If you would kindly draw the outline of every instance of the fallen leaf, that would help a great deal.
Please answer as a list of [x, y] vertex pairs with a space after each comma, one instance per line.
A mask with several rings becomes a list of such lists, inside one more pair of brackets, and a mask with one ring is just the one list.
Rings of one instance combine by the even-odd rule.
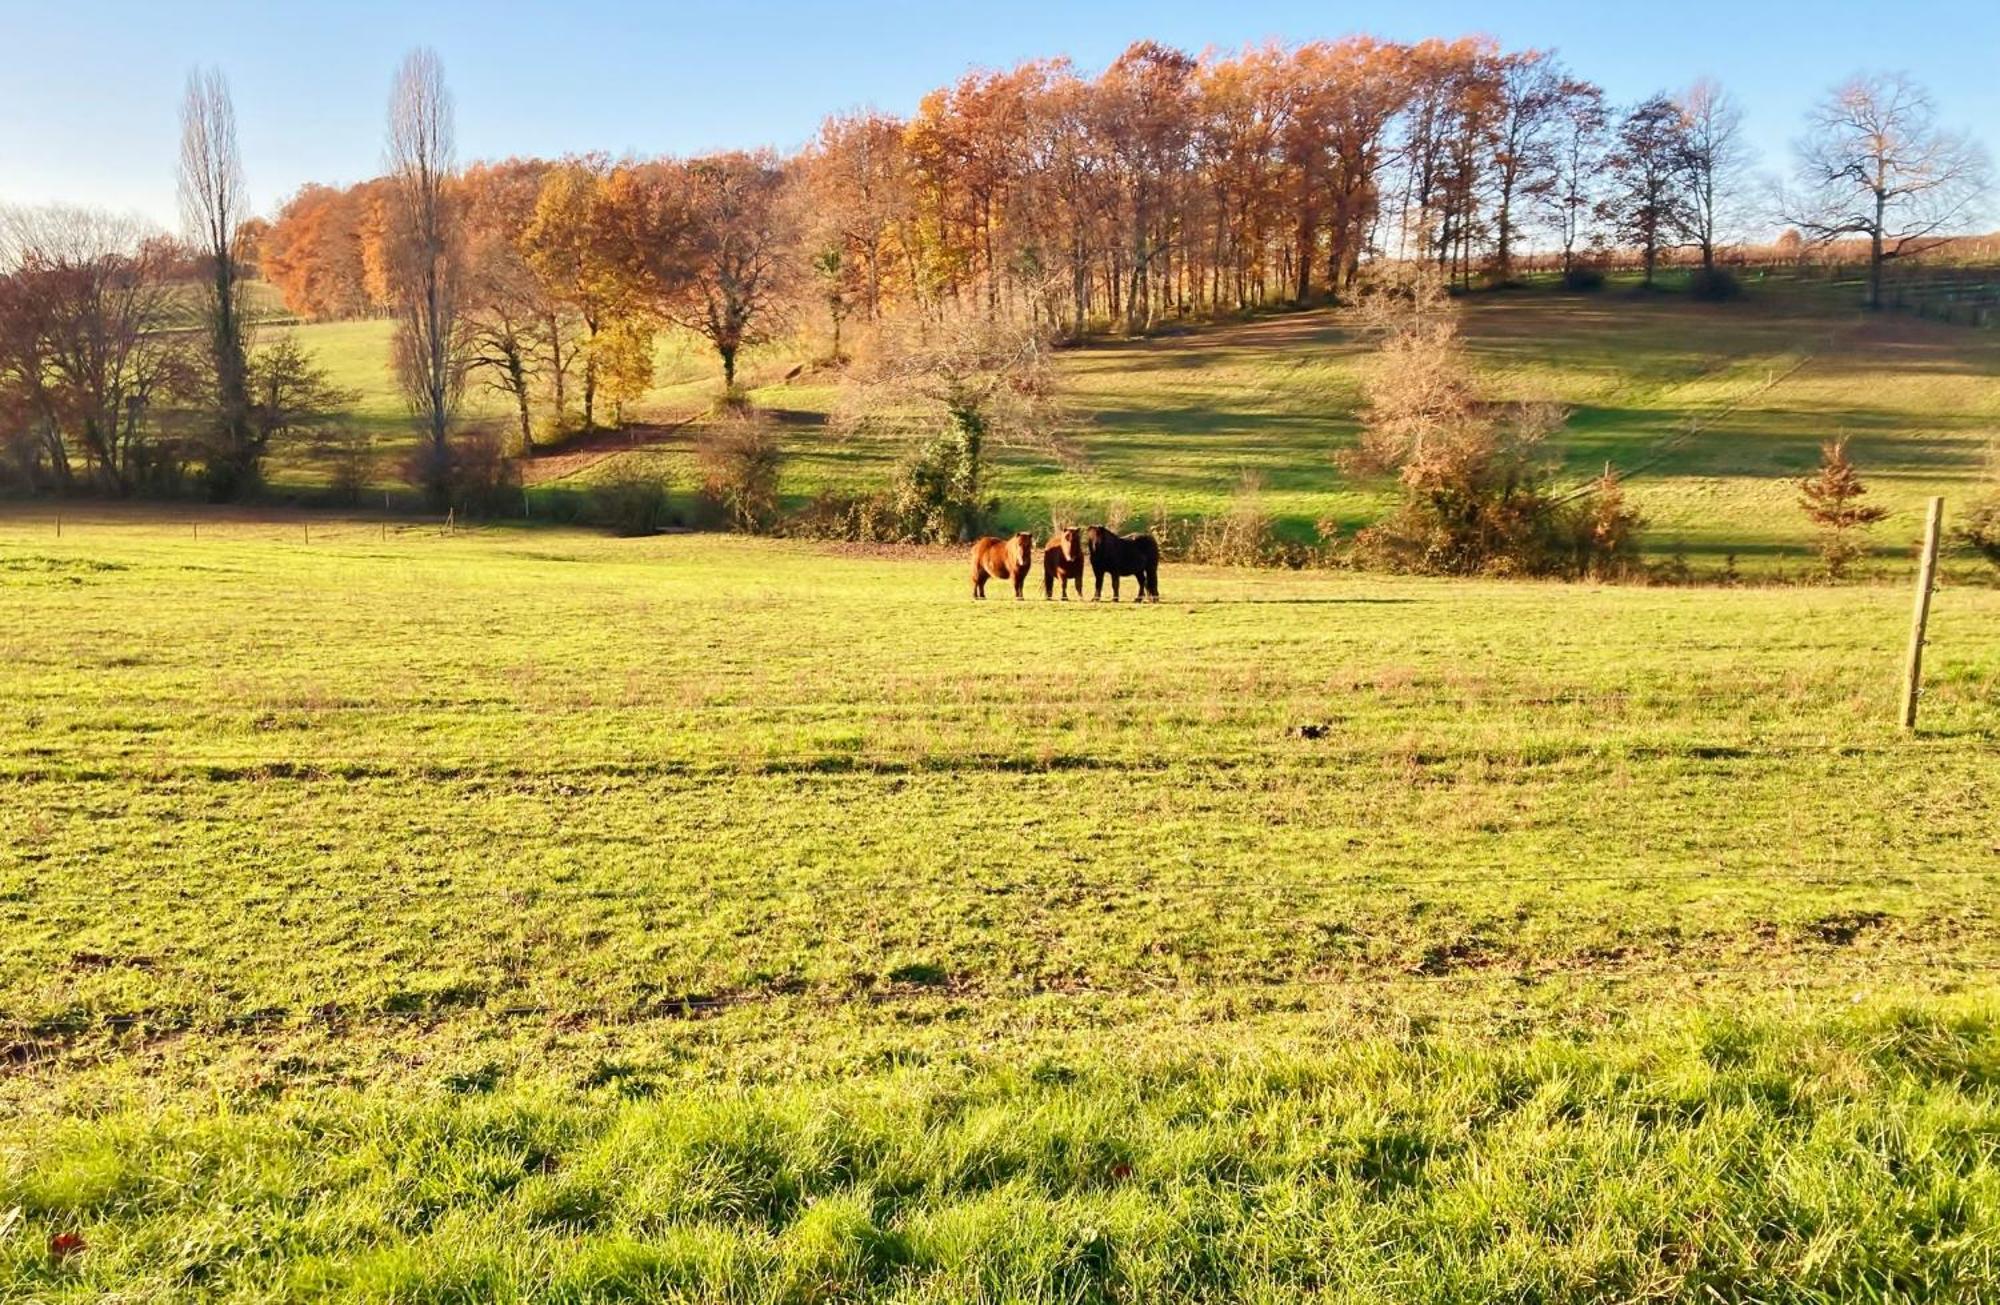
[[65, 1232], [52, 1235], [49, 1245], [50, 1255], [59, 1261], [65, 1260], [86, 1250], [86, 1244], [81, 1234], [73, 1232]]

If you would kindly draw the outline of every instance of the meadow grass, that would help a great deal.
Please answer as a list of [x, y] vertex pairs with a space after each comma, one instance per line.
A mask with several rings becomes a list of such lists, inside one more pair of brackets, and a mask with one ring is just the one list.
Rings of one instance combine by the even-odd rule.
[[971, 601], [957, 554], [689, 536], [620, 541], [560, 530], [70, 509], [0, 517], [0, 1295], [10, 1299], [962, 1301], [1990, 1298], [2000, 1287], [2000, 935], [1990, 906], [2000, 869], [2000, 590], [1953, 585], [1938, 595], [1921, 732], [1892, 727], [1908, 595], [1903, 587], [1640, 589], [1168, 568], [1162, 605]]
[[[1939, 493], [1958, 503], [2000, 479], [2000, 334], [1891, 316], [1863, 317], [1845, 300], [1809, 283], [1774, 280], [1753, 285], [1747, 298], [1718, 306], [1622, 287], [1584, 296], [1545, 289], [1479, 294], [1466, 299], [1466, 336], [1495, 398], [1560, 401], [1572, 413], [1548, 447], [1565, 483], [1581, 484], [1610, 463], [1631, 474], [1631, 500], [1649, 519], [1644, 548], [1656, 559], [1681, 551], [1698, 567], [1795, 576], [1810, 568], [1813, 528], [1796, 506], [1796, 481], [1815, 467], [1823, 440], [1845, 435], [1875, 498], [1893, 513], [1878, 535], [1893, 540], [1917, 534], [1924, 498]], [[1062, 368], [1083, 463], [1067, 467], [1038, 450], [1001, 449], [994, 481], [1004, 527], [1045, 528], [1052, 518], [1146, 520], [1224, 513], [1249, 477], [1258, 503], [1294, 539], [1325, 525], [1346, 535], [1382, 514], [1391, 499], [1386, 487], [1343, 477], [1334, 457], [1353, 440], [1370, 345], [1338, 311], [1314, 311], [1195, 329], [1150, 340], [1099, 343], [1064, 355]], [[756, 403], [787, 415], [784, 496], [796, 508], [819, 492], [866, 493], [886, 483], [907, 446], [889, 439], [835, 436], [821, 423], [837, 399], [832, 377], [818, 369], [785, 381], [798, 356], [776, 345], [754, 353], [745, 370]], [[364, 396], [356, 413], [394, 446], [408, 425], [387, 378], [388, 323], [340, 323], [296, 328], [342, 382]], [[714, 399], [714, 359], [692, 340], [664, 340], [655, 387], [636, 412], [652, 422], [699, 415]], [[692, 426], [654, 446], [570, 469], [552, 489], [576, 489], [629, 470], [665, 477], [687, 498], [699, 483]], [[281, 485], [309, 485], [316, 469], [284, 453], [273, 468]], [[505, 407], [475, 388], [473, 418], [504, 424]]]

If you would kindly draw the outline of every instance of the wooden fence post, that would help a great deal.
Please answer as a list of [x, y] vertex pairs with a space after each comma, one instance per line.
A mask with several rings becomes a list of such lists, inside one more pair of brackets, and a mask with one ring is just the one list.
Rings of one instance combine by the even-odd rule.
[[1928, 502], [1926, 523], [1903, 687], [1900, 721], [1902, 730], [1911, 731], [1915, 728], [1920, 692], [1922, 656], [1926, 640], [1926, 628], [1934, 583], [1943, 505], [1942, 497], [1932, 497]]

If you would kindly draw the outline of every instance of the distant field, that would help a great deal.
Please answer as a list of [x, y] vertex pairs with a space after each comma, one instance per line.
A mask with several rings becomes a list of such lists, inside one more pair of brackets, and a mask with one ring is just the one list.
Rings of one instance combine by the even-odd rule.
[[[0, 529], [0, 1299], [884, 1301], [1990, 1299], [2000, 1292], [2000, 789], [2000, 590], [1952, 586], [1939, 596], [1922, 733], [1889, 724], [1909, 599], [1904, 587], [1641, 589], [1167, 569], [1160, 606], [970, 602], [957, 554], [843, 550], [705, 535], [621, 541], [553, 529], [458, 532], [353, 519], [69, 512], [12, 512]], [[1250, 360], [1227, 341], [1289, 336], [1300, 359], [1319, 325], [1306, 319], [1078, 357], [1079, 382], [1101, 394], [1101, 477], [1171, 477], [1192, 506], [1228, 457], [1161, 470], [1117, 441], [1203, 428], [1180, 390], [1268, 376], [1274, 412], [1345, 383]], [[1603, 444], [1652, 439], [1646, 414], [1728, 391], [1700, 350], [1641, 379], [1577, 321], [1566, 375], [1597, 378]], [[1722, 487], [1749, 495], [1807, 436], [1774, 400], [1767, 445], [1738, 441]], [[1940, 361], [1842, 391], [1853, 411], [1902, 386], [1986, 384]], [[1935, 416], [1933, 479], [1884, 479], [1901, 496], [1957, 476], [1964, 429]], [[1480, 320], [1496, 365], [1535, 307], [1498, 301]], [[1297, 414], [1263, 426], [1273, 464], [1318, 438]], [[1544, 373], [1525, 359], [1500, 374], [1525, 387]]]
[[[1895, 512], [1874, 534], [1897, 568], [1916, 533], [1923, 498], [1942, 493], [1955, 500], [1994, 478], [2000, 438], [2000, 334], [1888, 316], [1863, 320], [1844, 299], [1815, 284], [1757, 283], [1744, 301], [1718, 307], [1622, 289], [1582, 297], [1540, 290], [1468, 298], [1467, 331], [1498, 395], [1562, 400], [1575, 411], [1550, 451], [1578, 482], [1611, 463], [1632, 473], [1632, 495], [1650, 519], [1647, 550], [1657, 557], [1681, 549], [1697, 567], [1718, 568], [1731, 553], [1745, 572], [1805, 571], [1812, 531], [1795, 506], [1795, 481], [1815, 465], [1821, 440], [1844, 434], [1877, 499]], [[1004, 453], [997, 483], [1005, 525], [1045, 526], [1051, 516], [1203, 516], [1224, 510], [1249, 474], [1283, 530], [1301, 536], [1323, 521], [1350, 532], [1383, 510], [1382, 489], [1344, 480], [1332, 456], [1352, 439], [1365, 346], [1336, 313], [1314, 312], [1079, 350], [1064, 360], [1089, 465], [1077, 472], [1023, 451]], [[888, 442], [833, 439], [817, 421], [833, 404], [833, 386], [818, 372], [786, 384], [794, 357], [771, 349], [748, 364], [758, 403], [792, 414], [785, 493], [796, 505], [822, 489], [863, 492], [884, 482], [904, 449]], [[389, 324], [375, 321], [297, 328], [344, 384], [364, 394], [358, 412], [391, 446], [406, 439], [407, 417], [387, 383]], [[676, 420], [703, 411], [716, 385], [714, 360], [687, 340], [663, 346], [658, 384], [639, 414], [650, 421]], [[634, 465], [665, 474], [686, 493], [696, 481], [689, 431], [656, 447], [591, 462], [559, 483], [572, 488]], [[296, 487], [316, 474], [296, 457], [280, 456], [276, 478]], [[507, 420], [491, 393], [474, 396], [475, 417]]]

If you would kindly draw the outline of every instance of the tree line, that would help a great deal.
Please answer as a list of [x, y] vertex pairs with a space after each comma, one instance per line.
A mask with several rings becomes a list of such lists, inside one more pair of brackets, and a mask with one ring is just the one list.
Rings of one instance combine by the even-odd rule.
[[823, 334], [837, 363], [851, 322], [886, 340], [922, 340], [924, 326], [968, 318], [1060, 341], [1263, 307], [1348, 300], [1372, 263], [1426, 268], [1454, 287], [1513, 280], [1529, 251], [1547, 251], [1575, 286], [1611, 248], [1636, 251], [1647, 283], [1667, 254], [1686, 250], [1722, 293], [1721, 254], [1750, 225], [1781, 215], [1809, 241], [1866, 241], [1875, 271], [1963, 224], [1984, 192], [1985, 156], [1966, 138], [1941, 130], [1922, 90], [1901, 77], [1855, 78], [1813, 110], [1792, 188], [1773, 204], [1753, 194], [1738, 106], [1712, 81], [1620, 106], [1546, 50], [1509, 51], [1487, 37], [1400, 43], [1358, 37], [1200, 56], [1141, 41], [1092, 76], [1057, 58], [969, 74], [927, 95], [908, 119], [867, 109], [832, 116], [797, 154], [737, 150], [688, 159], [519, 159], [459, 165], [450, 99], [436, 55], [418, 50], [399, 69], [388, 110], [386, 175], [345, 188], [307, 185], [266, 226], [245, 212], [232, 108], [219, 75], [196, 75], [183, 108], [182, 240], [164, 241], [126, 223], [62, 209], [8, 214], [0, 223], [0, 434], [11, 479], [133, 493], [197, 470], [212, 497], [238, 497], [255, 487], [264, 453], [279, 432], [316, 429], [340, 396], [295, 348], [254, 346], [241, 299], [252, 260], [294, 313], [313, 319], [378, 314], [396, 318], [394, 371], [424, 436], [407, 472], [440, 505], [485, 452], [455, 435], [466, 387], [485, 384], [510, 399], [519, 449], [621, 419], [652, 382], [656, 334], [679, 328], [708, 342], [728, 394], [743, 350], [789, 332]]

